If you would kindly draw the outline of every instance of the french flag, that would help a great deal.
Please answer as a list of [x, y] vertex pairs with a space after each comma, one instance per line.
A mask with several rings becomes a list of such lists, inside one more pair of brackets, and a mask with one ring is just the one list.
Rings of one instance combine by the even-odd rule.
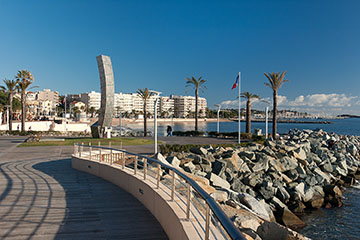
[[239, 75], [237, 75], [236, 80], [232, 87], [232, 90], [236, 88], [237, 88], [239, 81]]

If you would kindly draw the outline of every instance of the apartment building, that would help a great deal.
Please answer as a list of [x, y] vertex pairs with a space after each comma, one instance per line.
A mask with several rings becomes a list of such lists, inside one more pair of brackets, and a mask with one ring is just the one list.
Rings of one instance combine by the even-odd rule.
[[80, 97], [80, 101], [86, 104], [87, 108], [89, 109], [93, 107], [94, 108], [97, 110], [100, 109], [101, 105], [101, 93], [93, 91], [89, 92], [91, 93], [82, 93]]
[[[173, 96], [174, 104], [174, 113], [176, 117], [188, 117], [191, 113], [195, 113], [195, 105], [196, 101], [194, 96]], [[200, 117], [205, 117], [206, 113], [207, 102], [205, 98], [199, 97], [198, 100], [198, 112]]]
[[160, 115], [165, 116], [170, 116], [174, 115], [174, 99], [170, 98], [172, 97], [165, 96], [164, 97], [160, 97], [160, 110], [159, 108]]

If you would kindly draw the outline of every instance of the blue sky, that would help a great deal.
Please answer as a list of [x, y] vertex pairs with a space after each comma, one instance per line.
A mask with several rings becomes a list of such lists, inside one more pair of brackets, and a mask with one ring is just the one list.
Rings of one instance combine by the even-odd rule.
[[[126, 1], [114, 0], [92, 1], [88, 0], [36, 1], [0, 0], [0, 79], [12, 78], [18, 69], [26, 69], [32, 72], [35, 78], [34, 85], [59, 91], [61, 94], [86, 92], [93, 90], [99, 91], [100, 85], [95, 57], [101, 53], [112, 57], [117, 92], [134, 92], [138, 88], [149, 88], [162, 91], [164, 95], [176, 94], [180, 95], [185, 94], [185, 78], [193, 75], [207, 80], [207, 90], [200, 94], [207, 98], [209, 107], [216, 103], [222, 103], [232, 107], [238, 91], [230, 91], [238, 71], [242, 72], [242, 90], [255, 93], [265, 98], [271, 98], [272, 91], [264, 85], [266, 79], [263, 73], [287, 70], [287, 78], [291, 81], [280, 88], [280, 108], [290, 108], [304, 111], [336, 114], [345, 112], [355, 114], [360, 112], [360, 44], [360, 1], [355, 0], [337, 1], [291, 1], [269, 0], [239, 1], [192, 1], [132, 0]], [[264, 106], [255, 103], [255, 108]]]

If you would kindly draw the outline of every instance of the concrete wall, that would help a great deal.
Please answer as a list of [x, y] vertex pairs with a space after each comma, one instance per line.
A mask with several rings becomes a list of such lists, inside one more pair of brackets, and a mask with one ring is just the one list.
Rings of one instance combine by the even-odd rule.
[[[113, 183], [130, 193], [140, 201], [154, 216], [159, 222], [170, 239], [201, 239], [193, 226], [194, 223], [185, 220], [185, 216], [184, 209], [180, 208], [179, 204], [180, 200], [175, 201], [170, 201], [170, 193], [165, 191], [164, 192], [165, 187], [156, 190], [156, 183], [148, 179], [144, 182], [142, 174], [133, 175], [132, 170], [125, 168], [123, 171], [119, 165], [110, 165], [98, 162], [78, 158], [73, 156], [72, 159], [72, 168], [95, 175]], [[149, 175], [148, 178], [152, 178]]]
[[[35, 122], [26, 122], [25, 124], [25, 128], [27, 131], [31, 127], [32, 132], [33, 131], [49, 131], [52, 121], [39, 121]], [[72, 123], [70, 124], [66, 124], [66, 127], [67, 131], [81, 132], [86, 131], [90, 132], [90, 128], [87, 123]], [[65, 132], [65, 125], [64, 123], [62, 124], [55, 124], [54, 132], [55, 131]], [[20, 121], [12, 124], [12, 126], [13, 130], [17, 130], [19, 125], [19, 130], [21, 129], [21, 125]], [[0, 130], [5, 130], [9, 129], [7, 124], [3, 124], [1, 125], [0, 126]]]

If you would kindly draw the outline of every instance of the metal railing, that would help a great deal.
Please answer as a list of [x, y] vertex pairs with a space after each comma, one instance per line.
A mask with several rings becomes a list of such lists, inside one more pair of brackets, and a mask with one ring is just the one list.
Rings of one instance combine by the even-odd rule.
[[[205, 190], [198, 185], [198, 183], [176, 168], [166, 164], [156, 159], [138, 154], [132, 153], [122, 149], [116, 149], [111, 147], [111, 143], [107, 146], [100, 146], [100, 141], [97, 146], [90, 143], [87, 145], [74, 143], [74, 155], [79, 157], [95, 161], [106, 163], [110, 165], [117, 164], [123, 169], [127, 168], [132, 169], [134, 175], [138, 175], [138, 170], [142, 172], [144, 181], [149, 176], [151, 176], [157, 189], [159, 189], [161, 184], [169, 189], [171, 201], [174, 201], [176, 195], [179, 199], [187, 208], [182, 210], [185, 212], [186, 220], [190, 220], [191, 213], [196, 222], [194, 224], [192, 220], [193, 227], [196, 223], [202, 229], [203, 233], [197, 232], [200, 238], [208, 240], [211, 236], [215, 239], [245, 239], [239, 230], [238, 230], [216, 202]], [[220, 236], [211, 229], [214, 227], [220, 232]], [[161, 175], [162, 170], [168, 173], [165, 177]], [[194, 205], [194, 209], [190, 208]], [[84, 150], [85, 147], [88, 151]], [[201, 222], [205, 222], [205, 227], [204, 224]], [[210, 227], [211, 223], [213, 227]]]

